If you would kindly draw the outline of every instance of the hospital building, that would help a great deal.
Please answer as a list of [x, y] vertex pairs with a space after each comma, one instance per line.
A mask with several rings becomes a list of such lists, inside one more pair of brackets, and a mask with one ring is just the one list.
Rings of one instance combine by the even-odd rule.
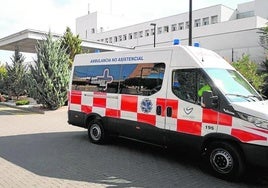
[[[255, 0], [240, 4], [238, 4], [236, 10], [221, 4], [219, 4], [195, 10], [192, 13], [192, 40], [193, 44], [197, 44], [201, 47], [213, 50], [230, 62], [239, 60], [245, 54], [249, 55], [251, 60], [257, 63], [263, 62], [266, 56], [264, 48], [260, 46], [260, 38], [259, 29], [266, 26], [268, 17], [268, 0]], [[120, 16], [105, 14], [97, 12], [89, 13], [76, 19], [76, 32], [82, 40], [82, 48], [88, 52], [92, 52], [115, 51], [133, 49], [142, 49], [156, 47], [173, 45], [175, 38], [182, 45], [188, 45], [189, 31], [189, 12], [180, 13], [173, 15], [132, 25], [127, 25]], [[22, 52], [35, 53], [35, 46], [38, 41], [43, 40], [47, 32], [30, 29], [26, 29], [19, 32], [0, 39], [0, 50], [4, 50], [13, 51], [18, 48]], [[60, 35], [55, 34], [55, 37], [59, 37]]]

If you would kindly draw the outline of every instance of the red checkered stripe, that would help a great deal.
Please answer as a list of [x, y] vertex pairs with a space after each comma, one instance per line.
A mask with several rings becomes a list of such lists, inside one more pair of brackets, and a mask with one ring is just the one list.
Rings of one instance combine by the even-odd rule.
[[[175, 99], [155, 98], [148, 98], [147, 96], [121, 95], [109, 93], [95, 92], [83, 92], [73, 90], [71, 93], [69, 109], [86, 113], [94, 112], [102, 116], [125, 119], [135, 121], [146, 123], [152, 126], [155, 126], [159, 128], [166, 129], [188, 134], [199, 136], [204, 136], [210, 133], [216, 132], [231, 135], [237, 138], [243, 142], [250, 142], [267, 141], [267, 137], [258, 134], [258, 130], [252, 131], [252, 129], [245, 130], [244, 126], [239, 126], [243, 123], [238, 119], [226, 114], [209, 109], [205, 109], [196, 105], [193, 112], [194, 116], [191, 115], [187, 116], [179, 106], [179, 100]], [[140, 105], [142, 100], [147, 98], [151, 100], [153, 107], [151, 111], [147, 113], [142, 112]], [[168, 107], [172, 107], [172, 112], [171, 117], [166, 117], [166, 110]], [[161, 106], [161, 115], [156, 115], [156, 106]]]

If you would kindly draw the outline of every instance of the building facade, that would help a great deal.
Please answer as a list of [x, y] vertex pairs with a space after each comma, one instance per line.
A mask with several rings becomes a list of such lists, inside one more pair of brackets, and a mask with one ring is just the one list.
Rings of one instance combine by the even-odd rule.
[[[259, 44], [259, 28], [265, 27], [268, 20], [268, 0], [255, 0], [249, 2], [237, 5], [237, 9], [232, 9], [223, 5], [216, 5], [196, 10], [192, 12], [192, 24], [193, 28], [192, 33], [193, 39], [193, 43], [197, 42], [202, 47], [216, 51], [229, 62], [236, 61], [245, 54], [250, 55], [251, 60], [261, 64], [265, 57], [265, 50]], [[151, 24], [155, 24], [156, 30], [155, 34], [156, 40], [156, 46], [163, 46], [172, 45], [174, 39], [179, 39], [180, 44], [187, 45], [189, 33], [189, 16], [188, 12], [149, 21], [125, 27], [121, 27], [117, 24], [125, 22], [120, 22], [118, 17], [114, 18], [110, 16], [104, 15], [95, 12], [76, 19], [76, 31], [82, 39], [92, 41], [97, 41], [109, 44], [114, 44], [126, 47], [136, 48], [146, 48], [153, 47], [154, 35], [154, 28]]]

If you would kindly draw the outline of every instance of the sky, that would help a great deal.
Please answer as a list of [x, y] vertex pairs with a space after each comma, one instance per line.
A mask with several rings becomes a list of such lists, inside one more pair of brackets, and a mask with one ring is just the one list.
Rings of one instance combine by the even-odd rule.
[[[6, 0], [0, 0], [1, 4], [0, 9], [0, 39], [17, 32], [27, 29], [31, 29], [43, 31], [50, 31], [54, 33], [63, 34], [68, 25], [75, 34], [75, 19], [81, 16], [88, 14], [88, 12], [94, 12], [96, 11], [104, 13], [110, 13], [124, 17], [129, 20], [131, 20], [130, 25], [151, 20], [186, 12], [189, 10], [189, 1], [185, 0], [167, 0], [163, 1], [151, 0]], [[236, 9], [238, 4], [253, 1], [251, 0], [192, 0], [194, 10], [218, 4], [222, 4], [231, 8]], [[13, 52], [0, 51], [0, 62], [4, 63], [9, 62]]]

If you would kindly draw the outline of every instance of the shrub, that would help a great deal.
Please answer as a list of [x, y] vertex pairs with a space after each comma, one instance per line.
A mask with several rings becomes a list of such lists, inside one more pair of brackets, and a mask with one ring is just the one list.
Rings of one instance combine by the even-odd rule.
[[263, 86], [264, 82], [265, 75], [263, 74], [259, 74], [257, 68], [258, 70], [258, 65], [250, 60], [248, 55], [244, 55], [239, 61], [235, 62], [232, 63], [232, 66], [238, 71], [254, 86], [256, 90], [260, 91]]
[[17, 106], [22, 105], [27, 105], [31, 102], [30, 101], [26, 99], [24, 99], [16, 101], [16, 104]]

